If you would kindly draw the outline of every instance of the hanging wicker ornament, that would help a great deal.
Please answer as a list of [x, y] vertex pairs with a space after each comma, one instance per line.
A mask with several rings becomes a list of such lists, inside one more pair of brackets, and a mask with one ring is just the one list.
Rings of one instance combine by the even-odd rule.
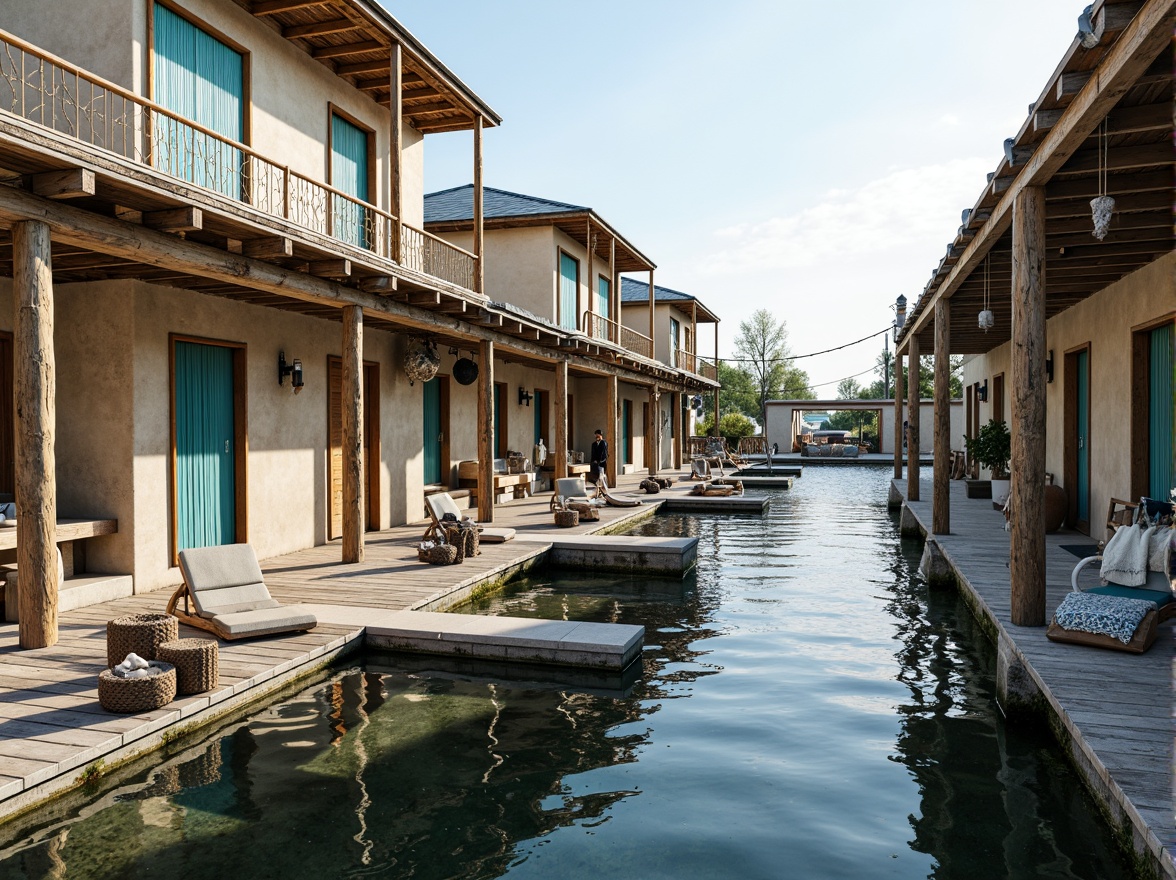
[[1107, 121], [1104, 117], [1102, 125], [1102, 131], [1099, 140], [1099, 194], [1091, 200], [1090, 205], [1092, 210], [1093, 236], [1101, 242], [1108, 233], [1115, 206], [1115, 199], [1106, 194], [1107, 172]]
[[983, 274], [983, 307], [978, 316], [978, 325], [981, 330], [987, 332], [994, 327], [995, 323], [994, 313], [990, 310], [989, 259], [987, 254], [985, 258]]
[[466, 386], [473, 384], [477, 379], [479, 372], [477, 363], [471, 359], [463, 357], [459, 359], [454, 363], [453, 370], [453, 376], [456, 382], [461, 385]]
[[440, 363], [440, 359], [434, 344], [430, 340], [419, 338], [411, 342], [405, 355], [404, 368], [411, 385], [417, 380], [426, 382], [434, 378], [438, 371]]

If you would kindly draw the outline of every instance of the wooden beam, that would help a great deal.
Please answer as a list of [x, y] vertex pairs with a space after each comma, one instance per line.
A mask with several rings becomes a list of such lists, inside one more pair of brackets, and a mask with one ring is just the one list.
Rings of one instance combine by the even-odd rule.
[[903, 473], [903, 441], [904, 437], [903, 422], [904, 383], [903, 368], [903, 355], [895, 353], [894, 362], [894, 463], [893, 476], [895, 480], [901, 480]]
[[293, 240], [283, 236], [267, 236], [263, 238], [253, 239], [242, 242], [242, 253], [248, 257], [265, 260], [288, 259], [293, 256]]
[[352, 265], [350, 259], [329, 259], [312, 261], [307, 264], [307, 270], [309, 274], [322, 277], [333, 278], [342, 278], [349, 277], [352, 272]]
[[311, 56], [317, 60], [328, 59], [366, 52], [374, 51], [386, 48], [385, 44], [376, 40], [363, 41], [330, 46], [316, 47], [311, 51]]
[[917, 335], [912, 334], [909, 339], [908, 350], [909, 363], [908, 372], [907, 460], [907, 471], [908, 477], [907, 500], [920, 501], [919, 482], [920, 460], [919, 452], [920, 446], [919, 420], [920, 416], [920, 342]]
[[656, 477], [660, 468], [661, 442], [660, 390], [656, 385], [649, 388], [649, 403], [650, 423], [647, 427], [649, 440], [650, 460], [647, 464], [649, 477]]
[[377, 59], [344, 64], [337, 66], [335, 71], [337, 75], [343, 76], [360, 74], [365, 73], [373, 73], [386, 72], [390, 70], [391, 64], [388, 58]]
[[936, 304], [935, 326], [934, 373], [934, 457], [932, 511], [932, 530], [934, 534], [950, 534], [951, 425], [950, 398], [949, 390], [950, 374], [950, 345], [951, 299], [943, 299]]
[[[493, 460], [496, 451], [492, 448], [493, 435], [494, 352], [495, 346], [491, 340], [483, 340], [480, 345], [480, 366], [478, 384], [477, 419], [478, 441], [478, 521], [491, 524], [494, 520], [494, 483]], [[502, 401], [502, 405], [506, 405], [507, 401]]]
[[404, 115], [415, 118], [419, 116], [432, 115], [442, 113], [452, 112], [461, 109], [449, 101], [437, 101], [428, 103], [413, 105], [404, 105]]
[[261, 17], [315, 6], [325, 5], [330, 0], [260, 0], [254, 2], [250, 8], [251, 13], [255, 16]]
[[390, 193], [389, 210], [394, 216], [392, 233], [393, 237], [390, 257], [397, 262], [402, 262], [403, 182], [403, 108], [402, 104], [403, 88], [402, 47], [397, 43], [392, 46], [390, 57], [390, 74], [389, 79], [390, 101]]
[[358, 563], [364, 560], [364, 517], [363, 416], [363, 316], [360, 306], [348, 305], [342, 309], [343, 322], [341, 412], [342, 416], [342, 563]]
[[361, 91], [377, 91], [389, 88], [388, 80], [383, 78], [378, 79], [360, 80], [355, 83], [355, 87]]
[[[1107, 170], [1112, 172], [1167, 165], [1171, 167], [1174, 157], [1171, 141], [1166, 140], [1157, 143], [1128, 147], [1112, 147], [1107, 150], [1103, 161]], [[1097, 172], [1099, 168], [1099, 150], [1094, 148], [1074, 153], [1057, 173], [1062, 174]]]
[[1010, 499], [1012, 529], [1010, 558], [1011, 622], [1018, 626], [1043, 626], [1046, 622], [1046, 608], [1044, 511], [1046, 402], [1045, 351], [1045, 284], [1044, 187], [1025, 187], [1014, 202], [1013, 223], [1012, 343], [1010, 347], [1011, 367], [1011, 472], [1013, 476]]
[[19, 569], [19, 643], [22, 648], [44, 648], [58, 643], [58, 567], [56, 541], [55, 384], [54, 319], [50, 227], [44, 222], [29, 221], [13, 224], [14, 292], [14, 326], [15, 498], [21, 512], [17, 519], [17, 561]]
[[334, 19], [298, 25], [286, 26], [282, 28], [282, 36], [287, 39], [298, 39], [307, 37], [329, 35], [359, 29], [360, 25], [348, 18], [338, 18]]
[[362, 279], [359, 284], [360, 289], [369, 293], [387, 294], [396, 291], [397, 287], [397, 280], [394, 276], [382, 275], [378, 275]]
[[71, 168], [65, 170], [41, 173], [32, 175], [31, 190], [38, 196], [55, 199], [66, 199], [93, 196], [96, 190], [95, 172], [84, 168]]
[[150, 228], [172, 233], [195, 231], [202, 229], [203, 215], [202, 209], [197, 207], [185, 206], [177, 208], [145, 212], [142, 215], [142, 223]]
[[568, 451], [571, 440], [568, 435], [568, 366], [566, 361], [560, 360], [555, 366], [554, 415], [554, 472], [556, 478], [568, 477]]
[[430, 86], [403, 91], [402, 100], [406, 102], [416, 100], [435, 98], [442, 95], [442, 91]]
[[1078, 71], [1061, 74], [1058, 79], [1054, 98], [1060, 102], [1072, 100], [1082, 89], [1091, 78], [1092, 71]]

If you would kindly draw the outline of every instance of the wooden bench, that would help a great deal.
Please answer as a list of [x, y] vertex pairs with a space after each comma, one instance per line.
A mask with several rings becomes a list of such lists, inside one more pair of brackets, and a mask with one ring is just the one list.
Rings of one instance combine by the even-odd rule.
[[[69, 578], [85, 570], [84, 547], [80, 542], [90, 538], [117, 533], [117, 519], [92, 520], [86, 519], [58, 519], [56, 526], [56, 542], [61, 550], [64, 567], [64, 577]], [[10, 519], [0, 526], [0, 562], [16, 562], [17, 529]]]
[[[567, 466], [567, 477], [588, 475], [591, 470], [591, 464], [575, 464], [569, 463]], [[554, 475], [555, 468], [553, 464], [542, 466], [541, 470], [547, 473]]]

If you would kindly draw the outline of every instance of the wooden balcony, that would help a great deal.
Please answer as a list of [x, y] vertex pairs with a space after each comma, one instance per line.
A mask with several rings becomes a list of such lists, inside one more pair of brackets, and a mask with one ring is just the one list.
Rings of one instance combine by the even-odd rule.
[[581, 331], [592, 339], [612, 342], [633, 353], [652, 359], [653, 355], [653, 346], [650, 338], [628, 327], [613, 321], [596, 312], [584, 312]]
[[[55, 198], [83, 199], [102, 195], [106, 188], [122, 207], [134, 204], [126, 179], [96, 183], [93, 170], [53, 171], [55, 159], [60, 167], [63, 150], [53, 150], [54, 143], [66, 146], [82, 163], [95, 158], [102, 170], [140, 166], [182, 185], [164, 188], [209, 212], [221, 210], [244, 221], [280, 221], [281, 232], [303, 233], [306, 258], [350, 256], [370, 266], [370, 274], [378, 275], [382, 263], [393, 263], [413, 273], [439, 279], [467, 292], [474, 288], [476, 256], [401, 221], [391, 213], [269, 159], [246, 145], [232, 140], [0, 30], [0, 134], [43, 131], [36, 149], [3, 150], [0, 166], [32, 178], [34, 193]], [[144, 224], [166, 229], [169, 222], [198, 238], [204, 224], [191, 211], [147, 218]], [[298, 259], [292, 243], [267, 240], [254, 256]], [[261, 240], [266, 230], [231, 229], [215, 239]], [[150, 197], [139, 205], [150, 209]]]

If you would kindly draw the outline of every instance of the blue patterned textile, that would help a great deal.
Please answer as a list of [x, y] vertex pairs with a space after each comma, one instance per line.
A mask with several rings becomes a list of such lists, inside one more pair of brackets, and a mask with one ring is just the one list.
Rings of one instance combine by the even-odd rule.
[[1081, 631], [1111, 636], [1126, 644], [1130, 642], [1139, 624], [1148, 612], [1156, 608], [1156, 604], [1151, 601], [1085, 593], [1070, 592], [1055, 611], [1055, 621], [1065, 629]]

